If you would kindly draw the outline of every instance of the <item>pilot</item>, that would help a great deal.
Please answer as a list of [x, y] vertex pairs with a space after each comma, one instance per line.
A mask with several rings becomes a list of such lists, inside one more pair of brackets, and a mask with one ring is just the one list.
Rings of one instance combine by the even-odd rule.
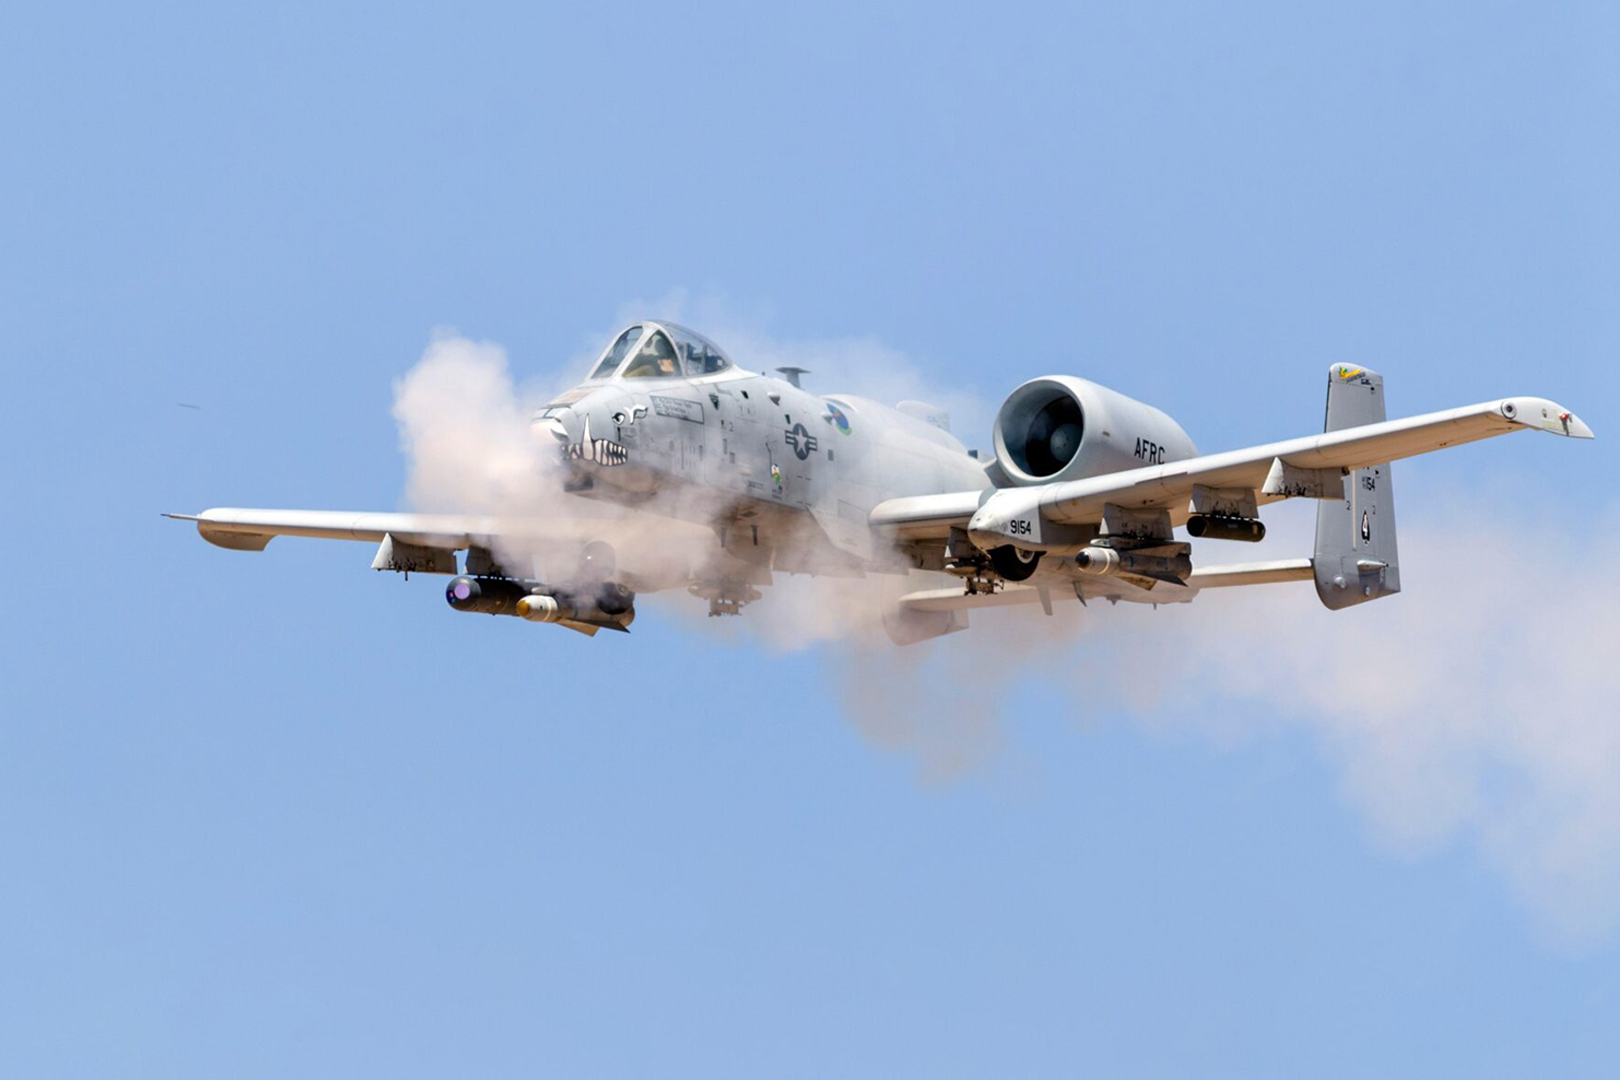
[[655, 332], [645, 340], [633, 361], [622, 374], [624, 378], [676, 377], [680, 375], [680, 359], [675, 347], [663, 333]]
[[678, 360], [668, 339], [661, 334], [656, 334], [649, 343], [649, 348], [656, 365], [658, 376], [674, 376], [679, 374]]

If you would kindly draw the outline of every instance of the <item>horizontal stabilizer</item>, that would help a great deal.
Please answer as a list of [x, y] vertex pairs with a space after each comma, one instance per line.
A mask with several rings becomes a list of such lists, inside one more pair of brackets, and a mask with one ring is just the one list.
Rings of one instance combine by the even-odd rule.
[[[1288, 559], [1274, 561], [1224, 565], [1195, 569], [1185, 583], [1186, 590], [1174, 599], [1166, 597], [1166, 602], [1178, 602], [1182, 599], [1190, 599], [1193, 591], [1206, 588], [1230, 587], [1313, 580], [1313, 571], [1310, 559]], [[1017, 584], [1009, 584], [996, 592], [970, 594], [960, 587], [920, 590], [901, 596], [899, 602], [903, 608], [919, 611], [960, 611], [1040, 603], [1043, 588]], [[1067, 589], [1046, 589], [1053, 600], [1066, 600], [1074, 597]], [[1179, 580], [1171, 580], [1170, 585], [1183, 586]]]
[[1242, 586], [1313, 580], [1313, 561], [1306, 558], [1298, 558], [1251, 563], [1220, 565], [1195, 569], [1187, 583], [1201, 589]]

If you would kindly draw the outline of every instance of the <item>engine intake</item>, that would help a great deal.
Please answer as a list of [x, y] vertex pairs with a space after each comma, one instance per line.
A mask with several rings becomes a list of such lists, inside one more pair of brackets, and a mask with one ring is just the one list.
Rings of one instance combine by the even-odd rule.
[[1084, 379], [1071, 376], [1047, 376], [1028, 381], [1013, 391], [998, 412], [993, 433], [998, 463], [1009, 480], [1018, 486], [1081, 478], [1169, 462], [1196, 455], [1196, 447], [1177, 423], [1159, 410]]

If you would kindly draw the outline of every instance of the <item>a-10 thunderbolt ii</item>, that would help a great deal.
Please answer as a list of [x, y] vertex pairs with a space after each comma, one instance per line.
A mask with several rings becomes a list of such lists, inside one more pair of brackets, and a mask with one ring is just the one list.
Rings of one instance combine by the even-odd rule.
[[[1161, 604], [1188, 601], [1207, 588], [1312, 580], [1322, 603], [1336, 610], [1400, 591], [1389, 462], [1525, 428], [1587, 439], [1592, 431], [1568, 410], [1544, 398], [1514, 397], [1386, 421], [1382, 378], [1361, 366], [1330, 367], [1324, 433], [1213, 454], [1200, 454], [1184, 430], [1164, 412], [1083, 378], [1061, 375], [1034, 378], [1013, 390], [994, 419], [994, 456], [981, 457], [952, 435], [946, 415], [919, 402], [885, 405], [846, 394], [817, 395], [800, 386], [801, 369], [781, 368], [775, 376], [743, 370], [705, 336], [668, 322], [643, 321], [615, 336], [584, 381], [534, 415], [533, 434], [557, 466], [535, 477], [580, 498], [619, 504], [619, 516], [481, 517], [402, 513], [227, 509], [186, 516], [213, 545], [258, 551], [279, 534], [378, 543], [373, 568], [448, 574], [451, 608], [556, 623], [587, 633], [630, 626], [636, 593], [684, 587], [717, 614], [736, 614], [780, 573], [878, 578], [884, 627], [896, 642], [908, 643], [963, 629], [973, 607], [1036, 602], [1050, 614], [1054, 597]], [[1286, 497], [1318, 500], [1315, 549], [1310, 558], [1204, 565], [1192, 559], [1193, 542], [1260, 540], [1259, 506]], [[943, 588], [911, 588], [913, 571], [930, 571]]]

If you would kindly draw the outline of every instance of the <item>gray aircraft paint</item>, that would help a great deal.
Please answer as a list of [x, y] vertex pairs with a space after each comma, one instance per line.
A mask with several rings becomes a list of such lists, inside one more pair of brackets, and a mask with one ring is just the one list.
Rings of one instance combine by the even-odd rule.
[[[1335, 610], [1400, 592], [1391, 467], [1384, 464], [1356, 470], [1342, 478], [1343, 498], [1318, 502], [1315, 548], [1313, 562], [1316, 590], [1323, 604]], [[1382, 376], [1364, 368], [1337, 365], [1329, 371], [1324, 430], [1330, 432], [1382, 422], [1386, 419]]]
[[[278, 534], [380, 542], [373, 567], [419, 573], [454, 572], [444, 553], [468, 548], [467, 574], [526, 580], [534, 566], [503, 567], [492, 553], [504, 548], [562, 550], [560, 580], [523, 582], [538, 598], [524, 617], [587, 631], [628, 628], [634, 609], [615, 614], [621, 592], [684, 588], [709, 601], [712, 614], [735, 614], [780, 572], [881, 578], [885, 627], [902, 644], [962, 629], [971, 608], [1071, 598], [1163, 604], [1190, 601], [1204, 588], [1314, 579], [1323, 604], [1337, 609], [1400, 591], [1389, 461], [1527, 428], [1585, 439], [1593, 433], [1571, 412], [1544, 398], [1508, 398], [1387, 422], [1380, 375], [1354, 367], [1331, 368], [1324, 434], [1201, 456], [1179, 424], [1158, 409], [1076, 376], [1046, 376], [1016, 387], [998, 414], [993, 434], [997, 457], [981, 461], [951, 432], [944, 412], [919, 401], [893, 406], [846, 394], [819, 395], [802, 386], [802, 368], [778, 378], [737, 368], [712, 341], [672, 324], [645, 321], [617, 335], [591, 376], [535, 415], [534, 436], [563, 467], [566, 490], [660, 522], [658, 544], [687, 554], [650, 561], [608, 554], [592, 521], [444, 515], [217, 509], [186, 516], [212, 544], [237, 550], [260, 550]], [[1320, 499], [1313, 558], [1203, 566], [1173, 531], [1196, 513], [1218, 546], [1255, 532], [1259, 505], [1290, 496]], [[934, 587], [919, 588], [906, 575], [929, 571]]]

